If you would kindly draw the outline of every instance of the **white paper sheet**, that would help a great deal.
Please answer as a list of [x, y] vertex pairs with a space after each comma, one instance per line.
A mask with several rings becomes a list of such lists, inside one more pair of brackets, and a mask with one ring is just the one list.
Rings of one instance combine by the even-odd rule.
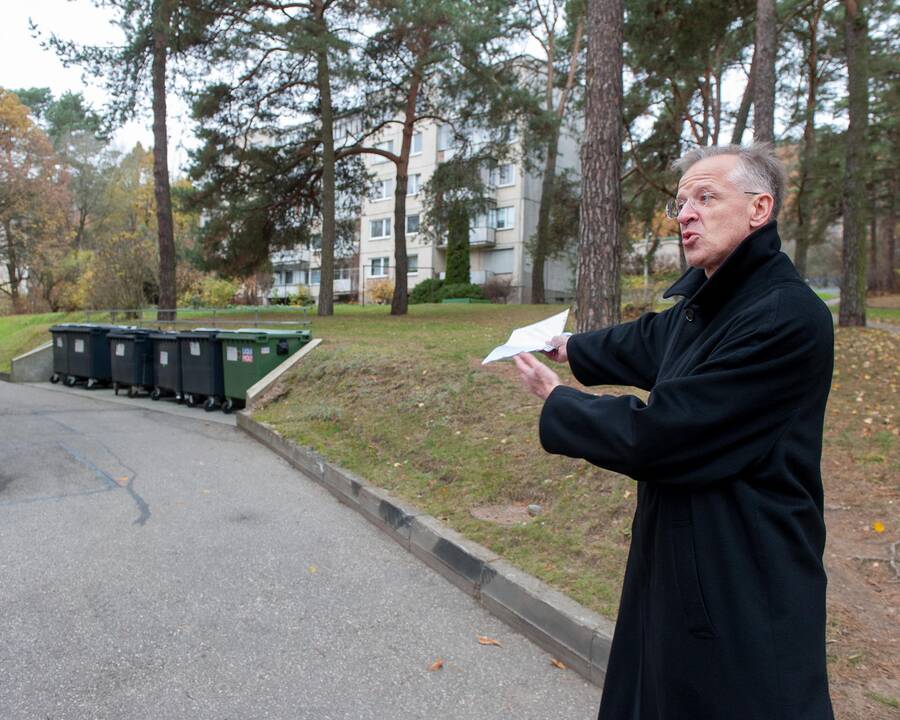
[[568, 309], [563, 312], [536, 323], [514, 330], [505, 344], [497, 347], [481, 362], [484, 364], [510, 357], [520, 353], [552, 349], [547, 343], [555, 336], [563, 334], [569, 311]]

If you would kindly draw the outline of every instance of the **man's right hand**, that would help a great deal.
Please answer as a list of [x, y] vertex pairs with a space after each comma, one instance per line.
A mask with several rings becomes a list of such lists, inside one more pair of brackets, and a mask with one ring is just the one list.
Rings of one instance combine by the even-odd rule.
[[544, 351], [544, 354], [552, 360], [561, 363], [567, 363], [568, 361], [567, 349], [568, 335], [558, 335], [560, 336], [555, 336], [547, 343], [555, 349], [551, 351]]

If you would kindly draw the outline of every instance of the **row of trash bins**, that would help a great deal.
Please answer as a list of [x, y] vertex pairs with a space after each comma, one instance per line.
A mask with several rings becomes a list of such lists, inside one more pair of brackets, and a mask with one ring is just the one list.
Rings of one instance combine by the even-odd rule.
[[207, 412], [219, 408], [226, 413], [245, 404], [247, 389], [312, 339], [310, 330], [273, 330], [246, 328], [230, 331], [204, 328], [187, 331], [173, 332], [112, 325], [71, 323], [51, 326], [54, 371], [49, 381], [70, 386], [83, 382], [88, 389], [111, 384], [117, 395], [120, 389], [126, 389], [130, 398], [146, 392], [153, 401], [169, 396], [192, 407], [202, 405]]

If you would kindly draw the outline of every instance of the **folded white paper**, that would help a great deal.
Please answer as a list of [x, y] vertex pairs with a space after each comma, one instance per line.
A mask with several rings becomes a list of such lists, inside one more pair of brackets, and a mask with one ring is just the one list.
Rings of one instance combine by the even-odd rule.
[[522, 352], [529, 352], [543, 350], [553, 350], [547, 343], [555, 336], [563, 334], [569, 311], [568, 309], [563, 312], [533, 324], [514, 330], [505, 344], [497, 347], [483, 360], [482, 365], [498, 360], [514, 356]]

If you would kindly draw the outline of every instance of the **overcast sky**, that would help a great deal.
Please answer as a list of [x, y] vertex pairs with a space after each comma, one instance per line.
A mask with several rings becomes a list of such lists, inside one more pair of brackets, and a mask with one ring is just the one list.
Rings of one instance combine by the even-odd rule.
[[[65, 67], [53, 51], [42, 49], [40, 40], [29, 29], [29, 18], [36, 24], [43, 35], [55, 34], [82, 44], [108, 45], [122, 43], [122, 35], [118, 28], [110, 24], [111, 11], [97, 8], [88, 0], [33, 0], [27, 3], [20, 0], [0, 0], [0, 87], [11, 89], [34, 87], [49, 87], [56, 98], [66, 91], [81, 92], [92, 106], [99, 110], [106, 101], [106, 93], [98, 83], [86, 82], [79, 67]], [[169, 96], [169, 144], [170, 172], [176, 176], [187, 161], [186, 146], [193, 142], [186, 130], [189, 125], [183, 104]], [[139, 118], [119, 130], [114, 137], [114, 142], [120, 150], [127, 151], [137, 142], [152, 148], [152, 118], [149, 107], [142, 110]]]

